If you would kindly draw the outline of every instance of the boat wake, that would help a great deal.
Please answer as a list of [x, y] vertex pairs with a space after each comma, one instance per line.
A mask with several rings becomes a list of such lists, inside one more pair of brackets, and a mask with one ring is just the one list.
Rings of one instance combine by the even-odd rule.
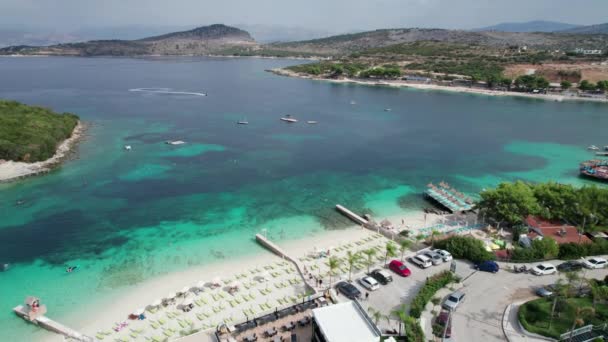
[[200, 96], [207, 96], [207, 93], [193, 92], [174, 91], [170, 88], [133, 88], [128, 91], [135, 92], [153, 93], [158, 94], [179, 95]]

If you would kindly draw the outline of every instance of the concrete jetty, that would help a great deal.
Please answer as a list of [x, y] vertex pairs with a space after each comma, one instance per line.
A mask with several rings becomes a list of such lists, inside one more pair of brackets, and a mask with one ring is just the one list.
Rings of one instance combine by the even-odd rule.
[[294, 264], [299, 273], [306, 284], [307, 290], [312, 291], [313, 294], [317, 294], [317, 290], [316, 290], [314, 285], [311, 285], [307, 276], [304, 271], [304, 265], [297, 259], [290, 256], [282, 249], [277, 245], [264, 236], [260, 234], [255, 234], [256, 241], [269, 250], [280, 257], [286, 259]]
[[339, 204], [336, 204], [336, 209], [344, 215], [346, 216], [355, 222], [362, 225], [367, 225], [368, 221], [360, 216], [354, 213], [348, 209]]
[[[94, 342], [97, 340], [92, 337], [83, 334], [77, 331], [51, 319], [43, 315], [46, 311], [46, 307], [40, 306], [41, 310], [36, 313], [27, 305], [19, 305], [12, 309], [14, 310], [15, 314], [27, 321], [37, 325], [47, 330], [64, 336], [72, 340], [84, 342]], [[35, 297], [34, 300], [38, 300]]]

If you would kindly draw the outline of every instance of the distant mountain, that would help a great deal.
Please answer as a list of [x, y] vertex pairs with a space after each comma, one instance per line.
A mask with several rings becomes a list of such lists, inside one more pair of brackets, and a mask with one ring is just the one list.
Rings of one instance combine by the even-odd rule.
[[489, 31], [512, 32], [554, 32], [561, 31], [578, 28], [580, 25], [576, 25], [558, 22], [546, 21], [542, 21], [537, 21], [521, 22], [501, 23], [496, 25], [475, 29], [472, 31]]
[[373, 49], [424, 41], [460, 44], [471, 46], [484, 46], [498, 48], [503, 48], [511, 46], [525, 46], [539, 50], [556, 49], [567, 51], [577, 48], [595, 49], [599, 46], [605, 46], [608, 42], [608, 35], [578, 35], [559, 33], [527, 32], [473, 31], [438, 29], [403, 28], [401, 29], [386, 29], [334, 36], [325, 38], [296, 42], [280, 43], [265, 45], [265, 48], [277, 51], [289, 52], [293, 54], [312, 54], [330, 56], [338, 56]]
[[81, 40], [79, 36], [70, 33], [52, 32], [37, 30], [32, 30], [22, 31], [9, 29], [11, 30], [0, 30], [0, 48], [15, 45], [24, 45], [45, 46], [57, 44], [73, 42]]
[[603, 24], [591, 25], [587, 26], [583, 26], [575, 28], [573, 28], [561, 31], [559, 31], [564, 33], [581, 34], [608, 34], [608, 22]]
[[255, 39], [257, 41], [261, 43], [284, 42], [306, 40], [321, 38], [337, 34], [342, 32], [329, 31], [327, 30], [305, 28], [292, 26], [272, 25], [261, 25], [237, 25], [236, 26], [249, 32]]
[[249, 33], [240, 29], [220, 24], [216, 24], [183, 31], [170, 33], [136, 40], [98, 40], [79, 43], [72, 43], [53, 45], [44, 47], [36, 46], [13, 46], [0, 49], [0, 54], [9, 55], [17, 54], [32, 55], [59, 55], [82, 56], [131, 56], [154, 55], [204, 55], [221, 54], [234, 49], [241, 51], [249, 49], [255, 49], [258, 45]]

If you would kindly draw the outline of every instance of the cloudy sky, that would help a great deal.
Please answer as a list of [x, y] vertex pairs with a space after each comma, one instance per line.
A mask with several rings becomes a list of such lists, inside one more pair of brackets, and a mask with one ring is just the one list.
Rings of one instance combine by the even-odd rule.
[[391, 27], [432, 27], [469, 29], [507, 21], [549, 20], [578, 24], [602, 23], [608, 21], [608, 0], [391, 0], [206, 0], [0, 0], [0, 26], [17, 29], [32, 28], [54, 28], [60, 30], [99, 26], [103, 27], [132, 25], [155, 26], [196, 26], [214, 23], [239, 24], [257, 24], [291, 26], [323, 30], [341, 31], [371, 29]]

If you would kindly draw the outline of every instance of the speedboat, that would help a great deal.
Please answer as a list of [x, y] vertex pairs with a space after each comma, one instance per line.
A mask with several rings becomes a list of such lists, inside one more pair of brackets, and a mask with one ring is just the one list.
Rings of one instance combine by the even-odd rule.
[[124, 148], [126, 150], [130, 150], [133, 148], [129, 145], [125, 145]]
[[595, 151], [600, 149], [596, 146], [594, 145], [592, 145], [590, 146], [586, 149], [591, 150]]
[[315, 121], [307, 121], [308, 124], [316, 124], [319, 122]]
[[175, 140], [177, 141], [166, 141], [166, 144], [173, 145], [180, 145], [185, 144], [185, 142], [180, 140]]
[[604, 145], [604, 150], [608, 151], [608, 145], [606, 145], [605, 147]]
[[297, 119], [291, 117], [291, 115], [287, 114], [286, 116], [281, 118], [280, 120], [290, 123], [294, 123], [298, 121]]
[[384, 111], [389, 112], [393, 110], [390, 108], [385, 108]]
[[350, 103], [351, 105], [355, 105], [358, 104], [354, 101], [351, 101]]
[[248, 121], [246, 120], [240, 120], [242, 121], [238, 121], [237, 124], [242, 125], [247, 125], [248, 123]]

